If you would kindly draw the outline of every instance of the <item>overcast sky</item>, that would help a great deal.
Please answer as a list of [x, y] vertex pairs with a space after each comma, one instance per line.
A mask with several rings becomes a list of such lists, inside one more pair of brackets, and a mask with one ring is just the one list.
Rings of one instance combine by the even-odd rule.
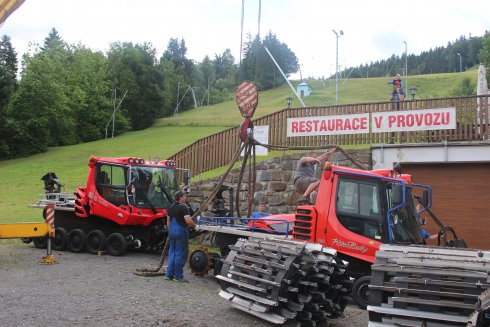
[[[344, 67], [355, 66], [387, 58], [393, 54], [401, 56], [405, 51], [405, 40], [409, 54], [419, 54], [432, 48], [444, 46], [462, 36], [483, 36], [486, 30], [490, 30], [490, 0], [445, 1], [433, 0], [389, 1], [377, 0], [262, 0], [260, 31], [261, 37], [271, 31], [297, 55], [303, 76], [327, 76], [335, 72], [336, 37], [332, 30], [343, 31], [344, 35], [339, 38], [339, 66]], [[0, 33], [10, 36], [14, 47], [19, 55], [27, 51], [31, 42], [42, 44], [52, 27], [56, 28], [63, 39], [70, 44], [81, 43], [94, 50], [107, 51], [111, 42], [122, 41], [137, 43], [151, 42], [160, 55], [166, 48], [170, 38], [184, 38], [188, 49], [188, 58], [201, 62], [206, 54], [213, 58], [215, 53], [221, 53], [228, 47], [239, 62], [242, 0], [113, 0], [26, 0], [24, 4], [10, 16], [0, 29]], [[244, 21], [244, 40], [247, 33], [258, 34], [259, 0], [245, 0]]]

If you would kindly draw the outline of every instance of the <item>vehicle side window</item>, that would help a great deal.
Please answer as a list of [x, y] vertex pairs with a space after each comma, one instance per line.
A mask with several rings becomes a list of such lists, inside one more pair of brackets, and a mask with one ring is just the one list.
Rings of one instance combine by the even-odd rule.
[[351, 231], [369, 238], [379, 240], [381, 239], [381, 227], [380, 222], [382, 221], [379, 198], [378, 184], [340, 179], [338, 187], [336, 209], [338, 218], [342, 225]]
[[125, 172], [123, 166], [117, 166], [106, 164], [100, 164], [96, 172], [96, 189], [100, 196], [101, 196], [109, 202], [117, 206], [127, 204], [125, 192]]

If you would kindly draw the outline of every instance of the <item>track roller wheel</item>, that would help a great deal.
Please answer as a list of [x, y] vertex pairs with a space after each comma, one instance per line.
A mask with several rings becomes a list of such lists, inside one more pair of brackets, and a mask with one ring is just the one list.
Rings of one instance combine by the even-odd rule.
[[68, 244], [68, 234], [66, 230], [64, 228], [60, 227], [56, 227], [55, 230], [55, 236], [52, 242], [52, 246], [53, 250], [60, 251], [62, 251], [66, 249]]
[[37, 238], [33, 238], [32, 240], [35, 247], [41, 249], [45, 249], [47, 246], [47, 237], [35, 237]]
[[86, 241], [86, 246], [87, 252], [88, 252], [92, 254], [96, 254], [100, 251], [104, 250], [106, 246], [106, 238], [104, 234], [101, 230], [93, 230], [88, 233]]
[[83, 251], [85, 248], [86, 239], [86, 235], [84, 231], [80, 229], [73, 229], [68, 235], [68, 247], [71, 251], [75, 253], [79, 253]]
[[127, 249], [128, 244], [127, 241], [124, 236], [120, 233], [113, 233], [108, 237], [107, 242], [107, 250], [110, 255], [117, 256], [121, 256], [125, 254]]
[[212, 267], [213, 267], [213, 263], [211, 255], [206, 248], [201, 246], [193, 251], [190, 255], [189, 260], [189, 265], [193, 274], [196, 276], [200, 276], [201, 277], [207, 274]]
[[369, 302], [369, 292], [370, 276], [365, 276], [358, 278], [354, 283], [352, 289], [352, 296], [357, 305], [362, 309], [366, 310]]
[[234, 307], [275, 324], [282, 324], [289, 322], [302, 326], [315, 326], [326, 325], [329, 319], [340, 317], [350, 299], [349, 295], [352, 287], [351, 279], [346, 273], [346, 263], [337, 258], [335, 249], [325, 248], [318, 244], [274, 239], [261, 239], [251, 238], [247, 240], [241, 239], [234, 245], [230, 247], [231, 251], [223, 261], [223, 266], [220, 274], [216, 276], [220, 281], [221, 285], [220, 295], [229, 300]]

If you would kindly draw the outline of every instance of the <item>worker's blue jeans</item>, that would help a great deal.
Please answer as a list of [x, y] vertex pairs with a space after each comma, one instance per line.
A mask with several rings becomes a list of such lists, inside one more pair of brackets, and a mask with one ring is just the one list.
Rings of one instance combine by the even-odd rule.
[[189, 233], [187, 227], [181, 226], [173, 217], [170, 224], [169, 235], [169, 240], [170, 244], [169, 249], [169, 253], [166, 277], [178, 279], [183, 279], [183, 269], [187, 259], [188, 253], [188, 249]]

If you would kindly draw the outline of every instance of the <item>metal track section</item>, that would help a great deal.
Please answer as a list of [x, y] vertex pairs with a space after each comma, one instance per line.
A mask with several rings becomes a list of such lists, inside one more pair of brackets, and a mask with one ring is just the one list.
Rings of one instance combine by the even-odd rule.
[[301, 326], [319, 326], [326, 323], [328, 319], [337, 318], [341, 316], [350, 298], [350, 293], [352, 286], [352, 280], [346, 273], [346, 267], [347, 263], [337, 258], [335, 250], [316, 244], [287, 240], [255, 238], [239, 239], [223, 262], [221, 274], [216, 276], [220, 281], [221, 287], [220, 296], [230, 301], [233, 307], [273, 323]]
[[488, 294], [490, 287], [490, 252], [472, 249], [413, 246], [382, 245], [376, 256], [376, 261], [372, 266], [371, 283], [369, 287], [369, 327], [394, 326], [422, 326], [429, 327], [452, 326], [489, 326], [482, 324], [471, 324], [470, 319], [481, 320], [488, 314], [490, 300], [486, 298], [481, 299], [482, 294]]

